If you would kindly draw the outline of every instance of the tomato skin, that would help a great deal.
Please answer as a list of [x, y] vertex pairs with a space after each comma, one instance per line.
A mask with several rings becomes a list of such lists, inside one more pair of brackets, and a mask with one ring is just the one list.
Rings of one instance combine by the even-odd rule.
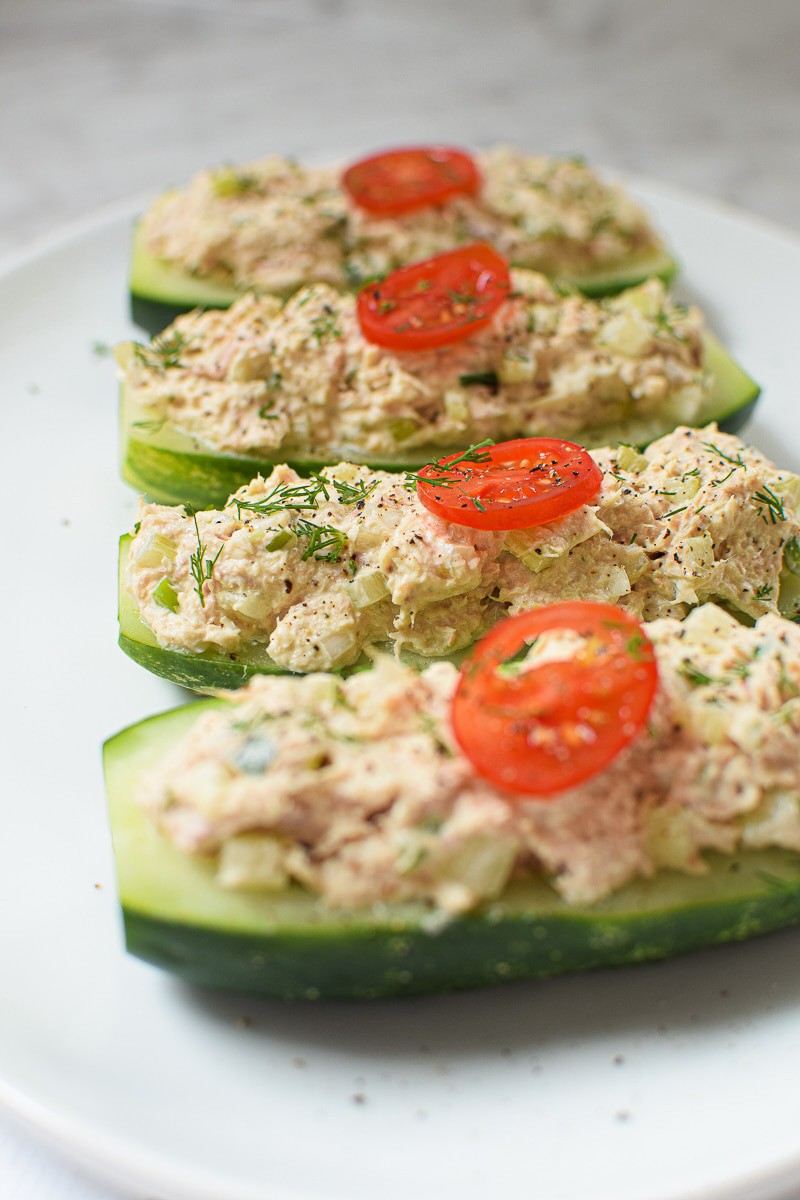
[[[487, 460], [482, 462], [464, 461], [461, 455], [451, 455], [421, 469], [417, 481], [417, 493], [422, 504], [432, 512], [448, 521], [473, 528], [498, 531], [529, 528], [548, 523], [575, 511], [595, 497], [602, 484], [602, 472], [585, 448], [563, 439], [541, 437], [518, 439], [490, 446], [486, 450]], [[454, 459], [456, 463], [448, 473], [447, 467]]]
[[343, 188], [357, 206], [374, 215], [390, 217], [442, 203], [459, 194], [475, 194], [481, 185], [481, 177], [474, 159], [466, 152], [457, 148], [443, 145], [428, 145], [396, 148], [363, 158], [347, 168], [341, 178]]
[[485, 326], [510, 294], [511, 287], [508, 263], [488, 243], [474, 243], [398, 269], [386, 276], [384, 280], [363, 287], [357, 296], [357, 314], [363, 336], [369, 341], [390, 349], [410, 351], [426, 350], [466, 339]]
[[[451, 718], [456, 741], [479, 775], [504, 790], [544, 800], [588, 780], [608, 766], [644, 727], [657, 689], [658, 671], [653, 649], [636, 617], [612, 605], [573, 601], [539, 608], [502, 621], [480, 641], [464, 666], [452, 701]], [[513, 675], [497, 669], [539, 636], [553, 630], [578, 633], [586, 640], [573, 658], [546, 662]]]

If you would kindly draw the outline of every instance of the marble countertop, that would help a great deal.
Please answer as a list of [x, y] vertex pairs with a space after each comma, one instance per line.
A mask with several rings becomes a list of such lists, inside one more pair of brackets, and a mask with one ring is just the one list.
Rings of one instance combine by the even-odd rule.
[[[504, 140], [541, 152], [582, 152], [594, 163], [708, 194], [800, 231], [800, 9], [795, 0], [673, 0], [667, 5], [631, 0], [459, 0], [411, 0], [388, 6], [377, 0], [4, 0], [0, 9], [0, 137], [5, 165], [0, 175], [0, 255], [16, 252], [66, 223], [133, 195], [153, 195], [203, 166], [276, 152], [321, 158], [431, 138], [480, 146]], [[18, 1200], [120, 1200], [129, 1194], [102, 1187], [43, 1148], [9, 1118], [0, 1115], [0, 1194]]]

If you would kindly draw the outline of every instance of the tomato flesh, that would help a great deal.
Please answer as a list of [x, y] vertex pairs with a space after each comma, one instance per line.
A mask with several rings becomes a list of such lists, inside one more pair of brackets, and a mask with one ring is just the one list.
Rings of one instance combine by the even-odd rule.
[[459, 194], [473, 194], [480, 188], [481, 178], [473, 158], [463, 150], [443, 145], [429, 145], [394, 149], [361, 159], [346, 169], [341, 177], [342, 186], [355, 203], [369, 213], [380, 216], [391, 216], [442, 203]]
[[357, 313], [362, 333], [368, 341], [391, 349], [413, 351], [429, 349], [466, 339], [485, 326], [509, 295], [511, 288], [508, 263], [487, 243], [476, 243], [397, 269], [380, 282], [364, 286], [357, 298]]
[[[452, 701], [451, 717], [455, 738], [477, 773], [502, 789], [543, 799], [578, 785], [606, 768], [643, 728], [654, 699], [658, 677], [654, 649], [634, 616], [611, 605], [577, 601], [546, 606], [503, 621], [481, 640], [464, 666]], [[566, 657], [513, 666], [514, 657], [538, 639], [552, 631], [579, 635]]]
[[554, 438], [525, 438], [494, 445], [468, 456], [452, 455], [422, 468], [417, 477], [417, 493], [422, 504], [435, 514], [451, 522], [471, 527], [498, 531], [534, 527], [567, 515], [592, 499], [602, 486], [602, 472], [586, 449], [571, 442]]

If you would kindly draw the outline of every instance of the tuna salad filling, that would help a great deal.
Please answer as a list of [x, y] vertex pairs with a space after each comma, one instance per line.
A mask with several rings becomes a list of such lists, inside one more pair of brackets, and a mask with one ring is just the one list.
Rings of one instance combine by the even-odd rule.
[[[646, 724], [614, 761], [598, 775], [544, 800], [507, 792], [481, 778], [453, 740], [449, 708], [459, 674], [450, 663], [436, 663], [419, 674], [388, 656], [378, 656], [373, 668], [342, 681], [328, 675], [257, 678], [226, 703], [202, 714], [190, 731], [140, 782], [139, 802], [180, 852], [216, 859], [218, 884], [225, 888], [279, 890], [296, 881], [334, 906], [360, 906], [383, 901], [422, 899], [446, 913], [460, 913], [500, 894], [512, 876], [540, 875], [571, 905], [591, 905], [632, 879], [666, 868], [701, 874], [705, 852], [780, 846], [800, 852], [800, 628], [770, 613], [748, 629], [713, 604], [695, 609], [683, 623], [666, 617], [644, 627], [657, 659], [658, 689]], [[519, 670], [568, 659], [576, 648], [556, 630], [535, 640]]]
[[284, 671], [305, 672], [336, 669], [357, 663], [366, 647], [380, 643], [428, 657], [445, 656], [466, 647], [500, 619], [553, 601], [577, 598], [617, 603], [643, 619], [682, 618], [694, 606], [712, 599], [751, 619], [786, 608], [781, 593], [792, 570], [800, 572], [800, 478], [775, 467], [763, 454], [711, 425], [700, 431], [682, 427], [640, 452], [626, 446], [592, 452], [604, 478], [595, 500], [547, 524], [504, 532], [471, 528], [438, 517], [420, 502], [415, 480], [347, 463], [326, 469], [306, 480], [285, 465], [239, 489], [222, 510], [199, 511], [142, 502], [126, 567], [126, 585], [140, 616], [162, 647], [195, 654], [210, 651], [229, 654], [260, 646]]
[[387, 458], [421, 447], [462, 446], [478, 440], [549, 434], [586, 440], [593, 431], [632, 421], [692, 425], [713, 390], [713, 375], [704, 367], [703, 320], [698, 310], [673, 303], [657, 279], [600, 302], [557, 292], [542, 274], [514, 271], [513, 292], [484, 327], [465, 340], [433, 350], [411, 352], [385, 349], [366, 340], [359, 327], [355, 299], [321, 284], [305, 288], [284, 305], [273, 297], [244, 296], [229, 310], [183, 314], [148, 346], [127, 342], [116, 349], [124, 392], [139, 431], [175, 429], [222, 453], [260, 457]]
[[142, 217], [140, 238], [147, 252], [192, 274], [236, 288], [287, 294], [311, 280], [346, 289], [400, 266], [474, 240], [488, 241], [512, 263], [555, 276], [573, 276], [618, 266], [663, 248], [644, 213], [621, 189], [605, 184], [580, 160], [528, 156], [506, 147], [497, 147], [476, 157], [483, 181], [479, 194], [457, 196], [444, 203], [390, 218], [373, 216], [353, 204], [339, 185], [339, 170], [305, 168], [289, 160], [271, 156], [236, 168], [226, 167], [200, 172], [185, 189], [167, 193]]

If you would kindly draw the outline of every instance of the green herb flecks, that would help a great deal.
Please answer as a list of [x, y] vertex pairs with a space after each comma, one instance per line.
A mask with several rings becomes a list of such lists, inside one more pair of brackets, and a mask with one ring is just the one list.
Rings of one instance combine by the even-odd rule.
[[374, 490], [378, 484], [378, 479], [368, 483], [364, 480], [360, 480], [354, 484], [335, 478], [332, 481], [339, 502], [346, 505], [354, 505], [363, 502]]
[[461, 386], [485, 386], [493, 389], [497, 389], [499, 382], [497, 373], [491, 369], [490, 371], [465, 373], [459, 376], [459, 382]]
[[444, 462], [438, 458], [427, 463], [417, 472], [405, 472], [404, 487], [410, 489], [416, 487], [419, 482], [446, 487], [456, 485], [472, 477], [469, 471], [454, 471], [454, 468], [467, 466], [471, 464], [482, 464], [491, 460], [487, 448], [495, 444], [492, 439], [487, 439], [479, 443], [471, 445], [468, 449]]
[[148, 346], [138, 343], [133, 343], [133, 352], [136, 359], [141, 365], [162, 373], [167, 369], [181, 366], [181, 356], [190, 344], [190, 340], [177, 329], [171, 333], [164, 333], [154, 338]]
[[303, 517], [296, 519], [294, 526], [294, 530], [298, 536], [308, 539], [308, 544], [301, 557], [304, 562], [313, 557], [318, 561], [338, 562], [345, 547], [348, 543], [348, 535], [343, 531], [327, 525], [319, 525]]
[[190, 505], [183, 505], [187, 515], [191, 515], [194, 523], [198, 546], [190, 558], [190, 571], [195, 583], [195, 587], [202, 607], [205, 607], [204, 584], [211, 580], [214, 567], [223, 549], [222, 544], [213, 559], [206, 556], [206, 550], [200, 534], [196, 512]]
[[764, 522], [774, 524], [787, 519], [784, 504], [765, 483], [762, 491], [753, 494], [753, 499], [759, 507], [759, 515]]
[[681, 675], [693, 686], [704, 686], [715, 682], [713, 678], [695, 666], [687, 658], [681, 665], [679, 669]]
[[325, 304], [321, 313], [314, 317], [311, 323], [311, 335], [316, 341], [318, 345], [324, 340], [341, 337], [341, 331], [336, 324], [336, 315], [334, 309], [330, 306]]
[[657, 314], [655, 318], [655, 322], [657, 329], [657, 333], [663, 333], [679, 342], [688, 343], [689, 339], [687, 335], [675, 328], [667, 314], [662, 311]]
[[742, 457], [741, 453], [737, 453], [735, 458], [730, 456], [714, 443], [701, 442], [703, 447], [716, 455], [724, 461], [730, 464], [735, 468], [740, 467], [744, 468], [746, 465]]

